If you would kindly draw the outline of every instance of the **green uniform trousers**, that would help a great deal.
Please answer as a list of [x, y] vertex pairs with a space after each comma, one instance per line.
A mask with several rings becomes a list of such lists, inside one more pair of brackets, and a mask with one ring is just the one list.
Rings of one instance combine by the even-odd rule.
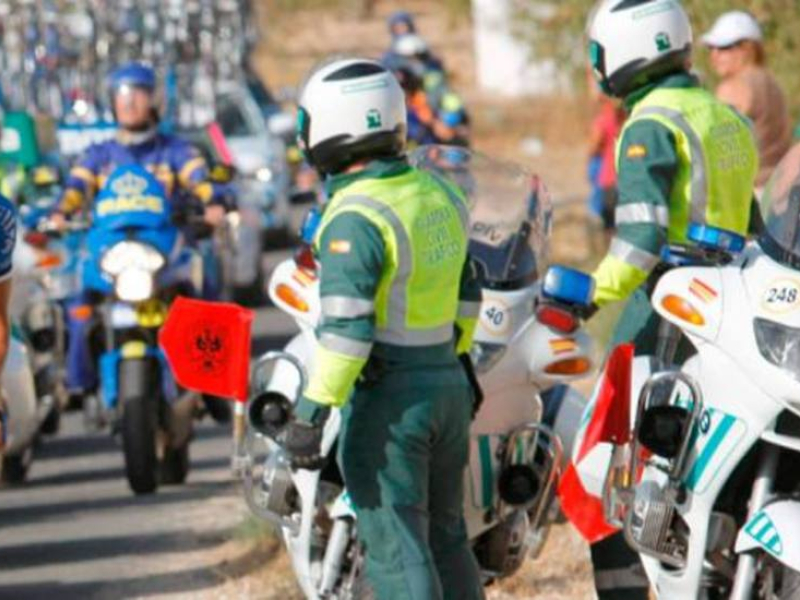
[[357, 384], [352, 400], [343, 412], [343, 427], [340, 439], [340, 456], [345, 482], [356, 511], [359, 537], [366, 549], [367, 576], [380, 600], [470, 600], [484, 597], [477, 564], [468, 542], [463, 513], [463, 484], [468, 455], [471, 414], [471, 393], [462, 366], [453, 358], [438, 364], [418, 365], [385, 365], [376, 369], [373, 362], [366, 369], [367, 377]]

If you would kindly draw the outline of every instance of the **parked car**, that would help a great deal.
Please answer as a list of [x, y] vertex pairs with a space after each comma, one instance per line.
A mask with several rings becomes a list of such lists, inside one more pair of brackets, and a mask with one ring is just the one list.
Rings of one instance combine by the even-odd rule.
[[217, 120], [232, 156], [232, 162], [237, 174], [238, 202], [243, 226], [257, 226], [261, 231], [261, 240], [269, 246], [282, 245], [290, 242], [290, 174], [286, 157], [286, 147], [284, 141], [270, 129], [268, 122], [247, 86], [236, 83], [232, 83], [219, 86], [216, 106]]

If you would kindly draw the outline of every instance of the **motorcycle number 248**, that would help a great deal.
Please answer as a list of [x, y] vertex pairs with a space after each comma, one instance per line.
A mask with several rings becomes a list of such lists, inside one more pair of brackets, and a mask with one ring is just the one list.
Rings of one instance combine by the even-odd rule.
[[782, 312], [796, 308], [800, 302], [800, 286], [795, 281], [776, 281], [766, 289], [763, 298], [763, 305], [768, 310], [776, 312]]

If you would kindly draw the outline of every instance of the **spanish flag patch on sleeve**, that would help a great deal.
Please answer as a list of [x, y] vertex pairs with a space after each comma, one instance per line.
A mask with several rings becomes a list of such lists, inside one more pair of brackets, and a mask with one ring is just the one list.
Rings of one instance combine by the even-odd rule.
[[348, 254], [351, 250], [351, 245], [350, 241], [346, 240], [332, 240], [329, 244], [329, 251], [334, 254]]
[[648, 154], [647, 148], [641, 144], [633, 144], [628, 147], [626, 154], [627, 159], [641, 159], [645, 158]]

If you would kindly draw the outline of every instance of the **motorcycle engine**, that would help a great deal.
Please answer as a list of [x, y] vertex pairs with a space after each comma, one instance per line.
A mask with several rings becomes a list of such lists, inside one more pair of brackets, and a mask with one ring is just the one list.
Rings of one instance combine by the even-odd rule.
[[669, 492], [653, 481], [644, 481], [636, 487], [634, 499], [626, 515], [626, 533], [638, 550], [673, 566], [681, 568], [685, 565], [688, 548], [688, 530], [676, 511], [674, 501], [670, 496]]
[[281, 453], [275, 452], [270, 456], [265, 465], [262, 480], [262, 487], [264, 498], [264, 508], [268, 511], [283, 517], [287, 517], [298, 510], [298, 495], [292, 479], [291, 471], [287, 460], [282, 460]]
[[528, 551], [527, 535], [529, 527], [529, 521], [527, 513], [523, 510], [514, 510], [502, 522], [479, 537], [475, 544], [474, 552], [482, 571], [490, 578], [502, 578], [510, 576], [522, 566]]

